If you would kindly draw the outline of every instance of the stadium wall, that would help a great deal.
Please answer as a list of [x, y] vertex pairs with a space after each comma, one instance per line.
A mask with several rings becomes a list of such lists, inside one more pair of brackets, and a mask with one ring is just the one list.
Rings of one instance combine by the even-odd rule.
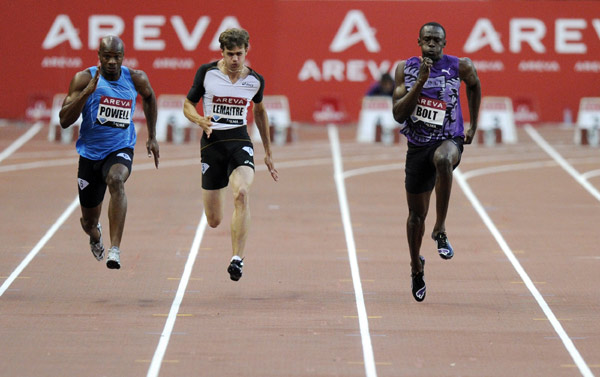
[[126, 50], [126, 65], [146, 71], [157, 94], [187, 94], [198, 65], [220, 57], [217, 39], [220, 31], [232, 26], [241, 26], [251, 32], [249, 64], [266, 78], [266, 94], [283, 94], [289, 97], [293, 121], [311, 122], [318, 103], [327, 98], [336, 98], [351, 122], [357, 120], [362, 97], [367, 88], [384, 71], [393, 71], [398, 61], [420, 53], [417, 42], [419, 28], [424, 22], [437, 21], [446, 27], [448, 43], [445, 53], [471, 57], [477, 67], [485, 95], [511, 97], [518, 117], [534, 121], [561, 121], [566, 108], [576, 113], [580, 97], [600, 97], [600, 1], [309, 1], [292, 0], [228, 1], [152, 1], [137, 7], [136, 2], [109, 0], [85, 4], [62, 0], [46, 1], [23, 0], [3, 2], [0, 23], [3, 54], [0, 64], [2, 79], [0, 118], [20, 119], [33, 116], [32, 109], [49, 104], [54, 94], [67, 92], [70, 78], [78, 71], [96, 64], [98, 39], [106, 32], [121, 34]]

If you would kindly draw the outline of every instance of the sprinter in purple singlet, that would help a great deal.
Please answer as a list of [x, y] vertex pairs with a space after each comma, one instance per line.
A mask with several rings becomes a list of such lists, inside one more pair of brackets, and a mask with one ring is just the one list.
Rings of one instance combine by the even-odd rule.
[[[426, 292], [424, 277], [424, 268], [425, 258], [420, 255], [420, 248], [425, 229], [425, 219], [428, 211], [431, 194], [434, 188], [436, 192], [436, 221], [431, 236], [437, 243], [437, 249], [440, 257], [447, 260], [453, 257], [454, 251], [447, 238], [445, 224], [452, 184], [452, 172], [459, 164], [464, 144], [471, 144], [475, 134], [481, 97], [480, 82], [475, 68], [470, 58], [459, 58], [442, 53], [446, 43], [446, 32], [442, 25], [431, 21], [421, 27], [418, 41], [422, 54], [399, 63], [394, 74], [396, 87], [393, 97], [393, 117], [402, 124], [402, 132], [408, 140], [405, 187], [409, 211], [407, 223], [407, 234], [411, 260], [412, 282], [412, 292], [415, 299], [420, 302], [424, 300]], [[465, 83], [470, 117], [470, 125], [465, 131], [464, 127], [459, 96], [461, 81]]]

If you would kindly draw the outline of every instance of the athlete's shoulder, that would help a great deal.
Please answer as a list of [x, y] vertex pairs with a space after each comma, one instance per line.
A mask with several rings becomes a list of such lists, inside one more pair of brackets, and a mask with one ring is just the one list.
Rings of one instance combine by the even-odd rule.
[[421, 58], [422, 57], [417, 56], [413, 56], [407, 59], [406, 58], [405, 64], [408, 65], [420, 64]]
[[253, 76], [260, 80], [260, 81], [264, 81], [264, 80], [263, 76], [250, 67], [248, 67], [249, 71], [249, 75]]
[[443, 58], [446, 64], [451, 65], [458, 64], [460, 60], [460, 58], [456, 56], [452, 55], [444, 54]]
[[83, 89], [92, 79], [97, 71], [97, 66], [93, 66], [77, 72], [72, 78], [71, 83], [71, 87], [78, 89]]
[[211, 70], [218, 69], [218, 61], [214, 61], [212, 62], [206, 63], [201, 65], [198, 69], [198, 72], [206, 72]]
[[129, 79], [133, 77], [134, 76], [141, 75], [145, 75], [145, 73], [144, 72], [140, 70], [130, 69], [129, 67], [125, 66], [121, 66], [121, 71], [123, 76], [127, 79]]
[[262, 86], [264, 86], [265, 81], [263, 76], [251, 68], [249, 67], [248, 66], [249, 72], [248, 76], [251, 76], [257, 79], [261, 85]]

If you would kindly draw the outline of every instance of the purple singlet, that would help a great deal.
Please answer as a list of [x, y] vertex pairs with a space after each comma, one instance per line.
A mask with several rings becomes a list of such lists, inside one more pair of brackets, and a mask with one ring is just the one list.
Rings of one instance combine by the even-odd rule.
[[[402, 126], [402, 132], [407, 138], [410, 143], [421, 146], [463, 135], [464, 131], [462, 114], [459, 97], [460, 85], [459, 70], [459, 60], [456, 56], [445, 55], [432, 65], [429, 77], [423, 88], [414, 111]], [[414, 85], [418, 76], [420, 61], [419, 57], [412, 57], [406, 61], [404, 70], [406, 90], [410, 91]]]

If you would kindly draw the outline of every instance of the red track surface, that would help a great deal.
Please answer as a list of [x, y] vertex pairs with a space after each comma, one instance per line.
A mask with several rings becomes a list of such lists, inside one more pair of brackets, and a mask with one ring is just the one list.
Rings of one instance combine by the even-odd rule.
[[[122, 247], [122, 270], [110, 270], [93, 258], [79, 224], [78, 206], [0, 296], [0, 376], [311, 376], [532, 376], [584, 376], [547, 316], [504, 252], [514, 255], [592, 373], [600, 376], [600, 261], [598, 230], [600, 202], [572, 177], [521, 128], [518, 145], [467, 146], [459, 170], [507, 246], [504, 251], [455, 178], [447, 227], [456, 255], [450, 262], [440, 259], [428, 237], [435, 215], [431, 207], [422, 251], [427, 260], [427, 300], [416, 303], [410, 293], [410, 272], [405, 227], [407, 212], [403, 187], [405, 147], [355, 143], [355, 129], [340, 128], [341, 150], [351, 227], [361, 281], [353, 284], [349, 251], [334, 174], [331, 144], [325, 127], [300, 127], [297, 143], [273, 148], [281, 182], [274, 183], [261, 165], [252, 190], [252, 227], [247, 246], [244, 275], [240, 282], [231, 282], [226, 270], [230, 254], [229, 222], [205, 232], [164, 353], [152, 375], [151, 366], [178, 289], [202, 213], [198, 145], [161, 144], [161, 168], [154, 169], [143, 148], [144, 132], [140, 133], [133, 173], [126, 187], [129, 209]], [[76, 157], [74, 146], [48, 142], [45, 129], [0, 163], [0, 239], [0, 282], [4, 284], [76, 197]], [[544, 126], [535, 130], [580, 174], [600, 169], [599, 149], [573, 145], [573, 130]], [[0, 154], [27, 130], [9, 124], [0, 128]], [[364, 299], [369, 333], [361, 333], [358, 299]], [[600, 191], [600, 176], [591, 173], [587, 182]], [[257, 167], [262, 160], [262, 146], [256, 145]], [[101, 222], [107, 224], [107, 200]]]

